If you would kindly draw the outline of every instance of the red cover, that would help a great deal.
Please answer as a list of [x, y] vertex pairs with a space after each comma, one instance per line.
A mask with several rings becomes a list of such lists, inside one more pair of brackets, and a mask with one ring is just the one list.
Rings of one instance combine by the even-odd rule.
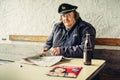
[[83, 67], [71, 66], [55, 66], [52, 70], [51, 69], [47, 75], [49, 76], [53, 76], [64, 77], [72, 78], [76, 78], [80, 72], [82, 68]]

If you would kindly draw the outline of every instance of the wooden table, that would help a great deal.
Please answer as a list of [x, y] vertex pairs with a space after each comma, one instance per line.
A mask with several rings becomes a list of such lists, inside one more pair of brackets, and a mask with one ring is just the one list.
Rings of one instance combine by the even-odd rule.
[[22, 64], [18, 62], [11, 63], [9, 64], [5, 64], [0, 66], [0, 80], [90, 80], [104, 67], [105, 63], [105, 61], [103, 60], [97, 60], [93, 59], [92, 61], [92, 65], [90, 65], [88, 66], [83, 64], [83, 59], [73, 58], [72, 60], [68, 61], [64, 61], [60, 62], [54, 66], [59, 65], [74, 66], [82, 66], [83, 68], [79, 74], [77, 78], [71, 78], [57, 77], [53, 77], [45, 75], [55, 66], [49, 67], [43, 67], [32, 65]]

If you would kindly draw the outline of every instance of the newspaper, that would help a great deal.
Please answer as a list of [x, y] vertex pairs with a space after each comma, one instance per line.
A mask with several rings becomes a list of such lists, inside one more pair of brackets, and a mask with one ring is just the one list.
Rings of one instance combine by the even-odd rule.
[[61, 61], [62, 60], [66, 60], [64, 59], [69, 60], [73, 59], [71, 58], [66, 58], [62, 56], [52, 56], [47, 54], [49, 53], [45, 54], [47, 53], [43, 53], [40, 55], [33, 56], [31, 57], [23, 58], [21, 61], [21, 63], [29, 64], [41, 66], [46, 66], [47, 67], [52, 66]]

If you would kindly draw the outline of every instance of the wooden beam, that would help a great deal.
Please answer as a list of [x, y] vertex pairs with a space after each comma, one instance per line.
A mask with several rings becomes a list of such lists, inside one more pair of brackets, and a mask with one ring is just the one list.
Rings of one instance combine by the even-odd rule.
[[32, 35], [9, 35], [9, 40], [14, 41], [25, 41], [38, 42], [45, 42], [46, 41], [48, 37], [46, 36], [38, 36], [34, 35], [36, 36]]
[[101, 45], [114, 46], [120, 46], [120, 39], [118, 38], [96, 38], [95, 43], [97, 45]]
[[[38, 42], [45, 42], [48, 38], [48, 36], [43, 36], [29, 35], [9, 35], [9, 40], [16, 41], [25, 41]], [[96, 38], [95, 43], [95, 45], [101, 45], [114, 46], [120, 46], [120, 38]]]

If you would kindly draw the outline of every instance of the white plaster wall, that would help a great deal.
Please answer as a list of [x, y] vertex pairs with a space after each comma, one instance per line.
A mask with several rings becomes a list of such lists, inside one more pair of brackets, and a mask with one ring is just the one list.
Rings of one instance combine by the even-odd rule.
[[93, 24], [96, 29], [97, 33], [97, 37], [105, 37], [120, 38], [120, 16], [120, 0], [0, 0], [0, 40], [3, 38], [8, 38], [8, 35], [12, 34], [25, 35], [45, 35], [49, 36], [50, 32], [51, 33], [53, 26], [53, 24], [59, 21], [59, 15], [57, 12], [58, 6], [62, 3], [64, 2], [73, 4], [78, 6], [78, 8], [77, 10], [80, 14], [82, 18], [83, 19]]
[[[53, 28], [53, 24], [59, 21], [59, 15], [57, 12], [58, 6], [62, 3], [66, 2], [67, 3], [73, 4], [78, 6], [78, 7], [77, 11], [79, 12], [82, 19], [87, 21], [91, 23], [96, 29], [97, 33], [97, 37], [103, 37], [120, 38], [120, 0], [0, 0], [0, 59], [11, 60], [18, 60], [24, 57], [25, 57], [41, 53], [44, 43], [40, 43], [36, 42], [37, 43], [31, 42], [14, 42], [14, 43], [8, 40], [8, 36], [11, 34], [24, 35], [45, 35], [49, 36]], [[7, 40], [2, 42], [2, 38], [7, 38]], [[116, 47], [113, 49], [117, 49]]]

